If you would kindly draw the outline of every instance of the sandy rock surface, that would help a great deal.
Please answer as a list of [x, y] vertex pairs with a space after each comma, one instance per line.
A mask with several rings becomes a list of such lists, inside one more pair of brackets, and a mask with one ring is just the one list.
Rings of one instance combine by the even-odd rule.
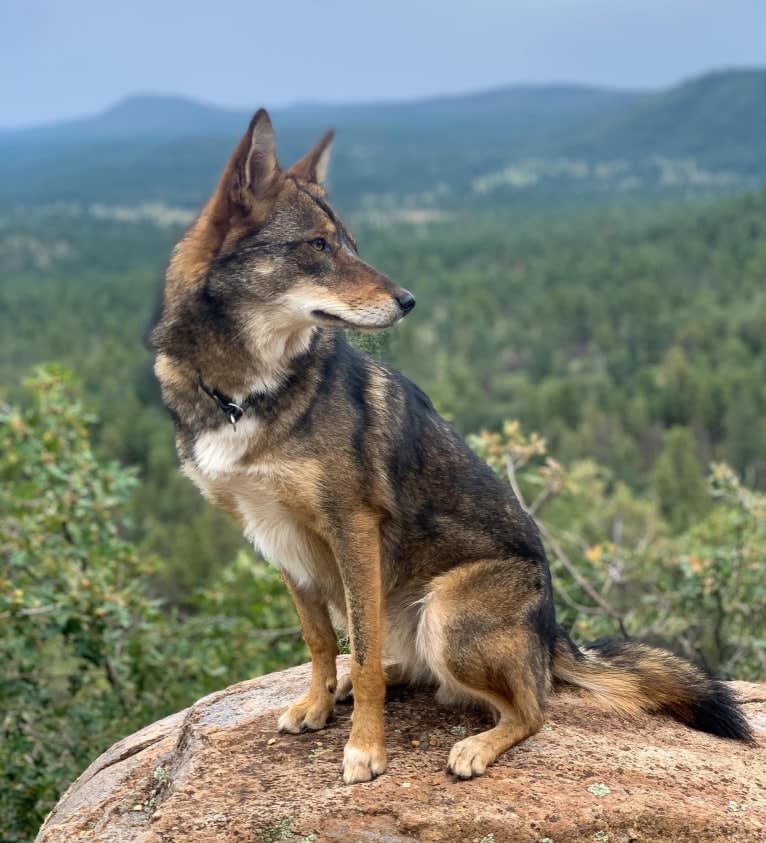
[[117, 743], [93, 763], [67, 791], [38, 834], [37, 843], [212, 843], [216, 841], [320, 843], [333, 840], [343, 843], [465, 841], [469, 843], [548, 843], [654, 841], [766, 841], [766, 685], [733, 683], [758, 734], [758, 747], [746, 747], [689, 730], [660, 716], [628, 720], [602, 710], [586, 697], [560, 693], [550, 701], [545, 729], [504, 755], [481, 779], [455, 783], [443, 772], [448, 752], [454, 741], [489, 724], [482, 714], [438, 707], [431, 691], [393, 690], [386, 705], [389, 771], [372, 783], [345, 787], [340, 778], [342, 750], [349, 731], [350, 706], [336, 706], [336, 719], [322, 732], [280, 737], [276, 731], [277, 714], [306, 689], [310, 668], [302, 666], [231, 686]]

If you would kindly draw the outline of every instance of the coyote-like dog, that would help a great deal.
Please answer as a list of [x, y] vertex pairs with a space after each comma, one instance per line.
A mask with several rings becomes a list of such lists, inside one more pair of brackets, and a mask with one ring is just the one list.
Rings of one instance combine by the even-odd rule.
[[[412, 294], [359, 259], [355, 240], [326, 200], [323, 185], [332, 133], [287, 171], [279, 168], [270, 118], [263, 109], [255, 115], [207, 205], [175, 249], [167, 272], [162, 314], [152, 336], [157, 353], [155, 370], [176, 427], [177, 446], [183, 469], [209, 499], [233, 513], [262, 554], [280, 568], [296, 606], [313, 661], [309, 692], [281, 716], [278, 729], [293, 733], [324, 728], [337, 696], [353, 690], [354, 718], [342, 765], [346, 783], [367, 781], [385, 770], [384, 703], [386, 682], [432, 682], [442, 698], [483, 702], [498, 714], [495, 727], [455, 743], [446, 768], [461, 779], [481, 775], [500, 753], [541, 729], [546, 697], [557, 682], [585, 687], [623, 712], [663, 711], [694, 727], [729, 738], [752, 740], [748, 725], [731, 692], [693, 665], [660, 649], [622, 639], [578, 648], [556, 623], [548, 564], [536, 525], [510, 490], [469, 448], [414, 383], [348, 345], [342, 328], [377, 330], [392, 326], [416, 305]], [[351, 678], [336, 679], [336, 627], [347, 630], [352, 650]]]

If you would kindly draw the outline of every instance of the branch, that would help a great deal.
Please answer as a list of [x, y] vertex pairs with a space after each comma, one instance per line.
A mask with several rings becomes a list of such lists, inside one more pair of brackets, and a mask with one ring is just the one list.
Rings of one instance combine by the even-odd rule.
[[127, 706], [117, 674], [113, 666], [107, 657], [104, 662], [104, 666], [106, 677], [120, 704], [123, 710], [127, 712]]
[[571, 608], [580, 613], [591, 615], [598, 614], [599, 609], [591, 606], [586, 606], [574, 600], [558, 579], [555, 584], [555, 594], [559, 597]]
[[725, 615], [725, 611], [721, 591], [717, 588], [713, 593], [717, 609], [713, 632], [714, 632], [714, 639], [717, 651], [717, 661], [720, 665], [724, 656], [723, 626]]
[[[559, 560], [575, 581], [593, 600], [597, 605], [617, 622], [623, 637], [629, 637], [623, 618], [590, 584], [579, 572], [550, 533], [542, 522], [538, 522], [538, 527]], [[516, 476], [516, 467], [511, 456], [507, 456], [505, 463], [506, 471], [509, 483], [520, 504], [530, 515], [534, 515], [551, 496], [554, 490], [551, 484], [543, 490], [530, 507], [527, 506], [525, 499], [519, 487]], [[562, 589], [565, 601], [572, 607], [582, 611], [588, 611], [585, 607], [581, 607]]]
[[540, 509], [552, 498], [555, 492], [552, 484], [548, 484], [543, 490], [528, 509], [530, 515], [535, 516]]
[[[219, 624], [223, 627], [230, 627], [237, 622], [237, 619], [229, 616], [215, 615], [204, 615], [206, 616], [188, 618], [183, 621], [184, 625], [191, 629], [197, 626], [209, 627], [213, 624]], [[255, 638], [269, 641], [277, 638], [297, 635], [301, 634], [301, 627], [298, 625], [293, 626], [276, 628], [257, 628], [250, 633]]]
[[516, 472], [512, 457], [508, 456], [506, 459], [506, 470], [510, 486], [525, 511], [529, 512], [526, 502], [516, 480]]
[[32, 617], [38, 615], [46, 614], [57, 611], [59, 609], [63, 607], [58, 604], [54, 604], [46, 606], [33, 607], [22, 609], [15, 612], [5, 611], [0, 614], [0, 620], [8, 620], [13, 614], [21, 617]]
[[621, 633], [625, 639], [629, 636], [622, 617], [590, 584], [580, 573], [544, 525], [540, 522], [539, 528], [543, 536], [554, 552], [557, 558], [579, 586], [610, 616], [618, 623]]
[[297, 635], [301, 634], [301, 626], [294, 626], [292, 627], [257, 629], [254, 633], [256, 637], [269, 640], [284, 637]]

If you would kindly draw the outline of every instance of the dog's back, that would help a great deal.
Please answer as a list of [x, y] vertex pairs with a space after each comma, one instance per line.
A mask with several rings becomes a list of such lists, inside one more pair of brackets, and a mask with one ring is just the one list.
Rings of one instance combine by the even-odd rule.
[[[280, 567], [296, 604], [313, 662], [311, 690], [280, 718], [280, 729], [291, 732], [324, 727], [337, 693], [335, 623], [349, 630], [355, 715], [343, 762], [346, 782], [365, 781], [385, 769], [383, 702], [386, 680], [432, 681], [444, 698], [480, 701], [496, 710], [499, 720], [493, 729], [455, 744], [448, 769], [463, 778], [481, 774], [499, 753], [541, 728], [545, 698], [555, 680], [583, 686], [625, 711], [659, 709], [716, 734], [749, 740], [749, 727], [728, 691], [691, 665], [661, 651], [628, 642], [580, 651], [555, 624], [550, 575], [536, 526], [505, 483], [478, 459], [414, 384], [348, 345], [341, 328], [384, 329], [414, 307], [413, 296], [359, 259], [353, 238], [326, 201], [321, 184], [330, 136], [289, 171], [279, 170], [269, 118], [259, 111], [232, 158], [209, 204], [175, 251], [167, 277], [163, 314], [152, 336], [158, 351], [155, 369], [176, 424], [178, 448], [184, 470], [210, 499], [232, 512], [262, 554]], [[396, 662], [384, 674], [383, 653]]]

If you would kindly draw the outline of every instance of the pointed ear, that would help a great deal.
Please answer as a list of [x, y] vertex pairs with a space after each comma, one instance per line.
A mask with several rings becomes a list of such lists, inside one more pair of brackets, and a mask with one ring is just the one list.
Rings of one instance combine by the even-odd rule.
[[167, 275], [169, 284], [175, 279], [187, 280], [203, 278], [209, 267], [210, 261], [221, 247], [236, 218], [253, 218], [264, 214], [270, 206], [270, 199], [276, 194], [281, 172], [276, 157], [274, 135], [269, 115], [261, 108], [253, 117], [248, 128], [228, 162], [212, 195], [184, 238], [176, 247]]
[[214, 192], [205, 209], [204, 216], [217, 226], [225, 225], [234, 213], [251, 210], [259, 199], [268, 195], [281, 172], [276, 157], [273, 128], [268, 113], [263, 109], [259, 109], [252, 119], [247, 130], [229, 160]]
[[259, 109], [253, 117], [247, 130], [230, 161], [231, 170], [230, 195], [233, 200], [246, 204], [254, 198], [259, 198], [268, 192], [280, 171], [276, 156], [275, 138], [270, 118], [265, 109]]
[[328, 130], [314, 148], [290, 168], [289, 173], [317, 184], [324, 184], [329, 164], [332, 143], [334, 136], [334, 130]]

